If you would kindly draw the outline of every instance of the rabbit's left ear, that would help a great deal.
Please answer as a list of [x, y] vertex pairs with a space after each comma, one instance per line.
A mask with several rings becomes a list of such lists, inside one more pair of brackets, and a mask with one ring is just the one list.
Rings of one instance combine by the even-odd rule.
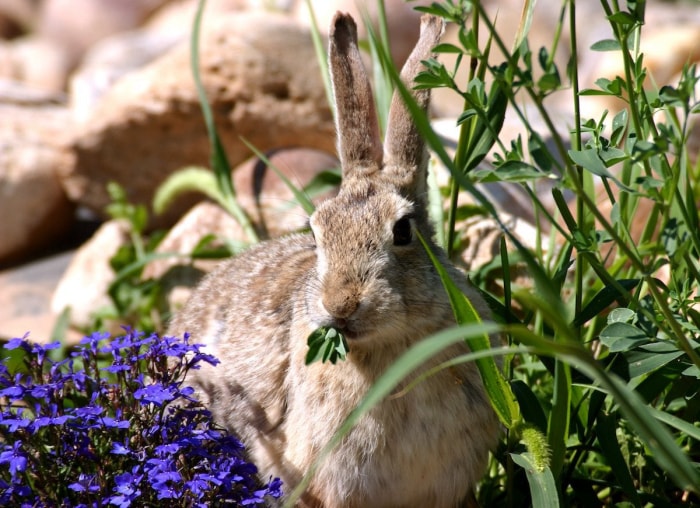
[[[428, 156], [423, 139], [419, 132], [411, 115], [405, 105], [400, 93], [395, 91], [389, 111], [388, 125], [384, 145], [384, 172], [409, 199], [423, 198], [426, 188], [427, 168]], [[427, 111], [430, 100], [430, 89], [412, 90], [416, 76], [425, 69], [422, 62], [433, 56], [432, 50], [439, 42], [445, 27], [444, 21], [437, 16], [425, 15], [421, 19], [421, 24], [419, 40], [406, 62], [401, 72], [401, 78], [406, 87], [410, 90], [419, 107]]]

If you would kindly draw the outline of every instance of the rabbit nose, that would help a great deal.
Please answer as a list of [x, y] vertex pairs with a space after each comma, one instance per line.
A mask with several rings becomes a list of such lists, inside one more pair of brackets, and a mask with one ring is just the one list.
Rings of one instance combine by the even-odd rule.
[[322, 303], [327, 312], [332, 316], [337, 323], [343, 322], [355, 312], [359, 305], [358, 299], [354, 295], [352, 291], [345, 289], [347, 290], [333, 290], [326, 293], [322, 298]]

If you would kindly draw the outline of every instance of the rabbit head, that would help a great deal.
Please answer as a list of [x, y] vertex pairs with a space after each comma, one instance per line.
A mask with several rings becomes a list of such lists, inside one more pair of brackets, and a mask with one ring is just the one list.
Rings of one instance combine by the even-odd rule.
[[[318, 292], [312, 291], [307, 301], [307, 312], [315, 325], [336, 327], [359, 344], [396, 336], [420, 334], [449, 310], [442, 287], [416, 233], [429, 241], [434, 232], [428, 219], [426, 190], [428, 155], [422, 138], [399, 93], [395, 93], [391, 104], [385, 142], [382, 144], [369, 81], [358, 50], [356, 24], [349, 15], [337, 13], [331, 25], [329, 60], [335, 99], [339, 157], [341, 162], [343, 179], [339, 195], [320, 205], [309, 221], [316, 242]], [[403, 67], [401, 78], [409, 89], [445, 28], [440, 17], [423, 16], [419, 42]], [[413, 96], [419, 106], [426, 110], [429, 102], [429, 89], [413, 90]]]

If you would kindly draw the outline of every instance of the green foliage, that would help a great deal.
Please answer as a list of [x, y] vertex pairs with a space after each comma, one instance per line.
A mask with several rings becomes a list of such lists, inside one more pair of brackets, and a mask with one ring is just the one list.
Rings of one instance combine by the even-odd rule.
[[145, 206], [130, 203], [123, 188], [112, 181], [107, 188], [112, 201], [105, 210], [114, 219], [119, 220], [128, 233], [129, 241], [120, 247], [110, 260], [110, 264], [116, 276], [107, 289], [111, 305], [98, 311], [90, 328], [94, 330], [108, 328], [114, 323], [121, 325], [126, 324], [149, 331], [162, 329], [164, 317], [167, 313], [167, 306], [163, 297], [162, 286], [158, 281], [144, 280], [141, 276], [143, 269], [149, 262], [168, 256], [154, 252], [165, 232], [153, 232], [146, 235], [146, 226], [148, 222], [148, 213]]
[[[576, 69], [559, 72], [551, 56], [554, 48], [541, 48], [535, 62], [526, 42], [532, 4], [528, 1], [514, 49], [509, 51], [479, 2], [441, 2], [424, 9], [459, 23], [462, 47], [444, 44], [436, 49], [473, 59], [470, 69], [487, 69], [492, 83], [490, 95], [484, 94], [485, 74], [472, 74], [465, 89], [453, 80], [456, 73], [431, 60], [419, 86], [451, 88], [465, 100], [465, 111], [460, 118], [462, 134], [456, 156], [450, 160], [426, 138], [453, 175], [456, 184], [472, 192], [479, 203], [483, 199], [474, 183], [499, 181], [522, 186], [530, 193], [540, 222], [564, 237], [563, 247], [549, 255], [528, 252], [515, 240], [515, 252], [505, 252], [499, 265], [505, 275], [516, 260], [532, 271], [534, 288], [511, 288], [506, 274], [500, 281], [507, 297], [496, 306], [513, 347], [526, 345], [528, 353], [512, 352], [506, 363], [525, 423], [547, 433], [552, 467], [538, 477], [534, 456], [518, 451], [520, 441], [509, 433], [494, 458], [497, 464], [481, 486], [481, 502], [487, 506], [548, 506], [628, 503], [632, 506], [698, 500], [700, 448], [695, 423], [700, 411], [699, 358], [700, 323], [698, 319], [700, 235], [698, 224], [698, 167], [692, 167], [686, 145], [691, 116], [699, 109], [694, 91], [700, 77], [694, 66], [686, 66], [678, 84], [648, 91], [644, 86], [647, 72], [638, 48], [644, 3], [628, 2], [625, 10], [603, 0], [601, 4], [616, 38], [594, 44], [592, 50], [621, 52], [626, 76], [596, 81], [598, 89], [580, 91], [580, 96], [605, 95], [618, 98], [627, 106], [609, 120], [607, 112], [597, 119], [580, 118]], [[565, 86], [572, 88], [577, 123], [569, 141], [556, 130], [545, 103], [547, 96]], [[528, 132], [527, 151], [519, 138], [509, 148], [497, 140], [502, 99], [521, 120]], [[554, 197], [561, 222], [547, 208], [533, 186], [544, 177], [556, 182]], [[523, 94], [537, 108], [549, 130], [544, 133], [534, 128], [520, 108]], [[572, 60], [576, 61], [574, 3], [562, 2], [562, 25], [567, 18], [573, 31]], [[476, 46], [476, 17], [488, 28], [490, 39], [483, 51]], [[512, 463], [524, 469], [531, 497], [523, 500], [511, 494], [524, 481]], [[482, 169], [463, 161], [479, 160], [494, 147], [494, 168]], [[502, 64], [495, 64], [487, 57], [492, 42], [507, 56]], [[611, 212], [605, 214], [592, 184], [599, 179]], [[458, 12], [471, 11], [471, 29], [463, 18], [454, 19]], [[551, 153], [542, 140], [551, 137], [558, 153]], [[575, 194], [573, 207], [563, 198], [565, 191]], [[466, 121], [481, 122], [478, 128], [463, 128]], [[483, 208], [498, 218], [494, 208], [482, 202]], [[418, 113], [415, 119], [427, 131], [424, 118]], [[639, 460], [635, 454], [651, 455], [651, 460]], [[487, 386], [493, 401], [499, 391]], [[516, 318], [509, 309], [520, 308]]]
[[345, 360], [348, 350], [348, 346], [347, 341], [340, 331], [332, 327], [321, 327], [310, 334], [307, 341], [309, 348], [304, 362], [308, 365], [317, 361], [324, 363], [328, 361], [332, 364], [336, 364], [338, 360]]

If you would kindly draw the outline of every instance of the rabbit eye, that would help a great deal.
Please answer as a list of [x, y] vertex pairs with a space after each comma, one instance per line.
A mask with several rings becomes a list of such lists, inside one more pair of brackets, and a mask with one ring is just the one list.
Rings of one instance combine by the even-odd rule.
[[409, 216], [404, 216], [395, 223], [393, 229], [393, 244], [396, 246], [405, 246], [410, 244], [412, 240], [412, 228]]

